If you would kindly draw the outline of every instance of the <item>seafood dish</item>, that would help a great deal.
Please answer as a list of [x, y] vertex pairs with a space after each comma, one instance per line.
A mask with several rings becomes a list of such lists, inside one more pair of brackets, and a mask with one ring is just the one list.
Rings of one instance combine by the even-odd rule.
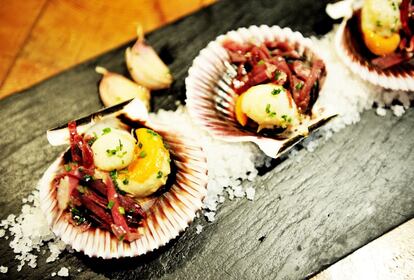
[[[135, 99], [122, 108], [123, 103], [117, 106], [115, 112], [111, 112], [114, 108], [109, 109], [79, 120], [70, 122], [65, 126], [49, 131], [48, 136], [49, 142], [54, 145], [69, 142], [70, 146], [45, 174], [40, 189], [40, 195], [43, 202], [43, 207], [54, 232], [73, 247], [90, 255], [104, 257], [116, 257], [138, 255], [164, 244], [183, 230], [194, 217], [197, 210], [201, 207], [207, 182], [207, 172], [206, 161], [202, 149], [192, 140], [148, 119], [145, 104]], [[82, 240], [72, 236], [73, 232], [80, 234], [91, 234], [91, 238], [101, 239], [102, 244], [95, 240], [98, 247], [91, 251], [87, 251], [88, 244], [76, 244]], [[108, 241], [129, 244], [121, 251], [113, 252], [114, 248], [102, 249]], [[95, 237], [96, 230], [104, 237]]]
[[278, 157], [311, 133], [319, 128], [335, 116], [335, 112], [328, 112], [318, 101], [327, 72], [323, 60], [314, 48], [311, 40], [288, 28], [262, 25], [230, 31], [226, 34], [218, 36], [215, 41], [210, 42], [194, 61], [186, 81], [187, 107], [194, 121], [215, 137], [228, 142], [254, 142], [267, 155], [274, 158]]
[[275, 131], [290, 130], [298, 126], [308, 116], [312, 113], [312, 107], [317, 98], [325, 72], [325, 66], [322, 60], [314, 56], [309, 58], [308, 53], [299, 53], [295, 45], [286, 41], [269, 40], [259, 44], [248, 43], [238, 43], [232, 40], [227, 40], [222, 43], [229, 55], [229, 61], [237, 70], [237, 74], [232, 81], [232, 88], [237, 94], [235, 105], [235, 116], [239, 124], [244, 127], [248, 126], [257, 127], [258, 133], [263, 129], [275, 129]]
[[373, 65], [381, 69], [387, 69], [401, 64], [406, 63], [412, 59], [414, 52], [414, 6], [411, 5], [411, 0], [381, 0], [377, 1], [369, 0], [365, 0], [361, 9], [356, 14], [357, 19], [359, 19], [362, 38], [365, 46], [374, 57], [370, 61]]
[[347, 1], [356, 5], [343, 9], [345, 1], [334, 4], [332, 6], [338, 5], [338, 11], [332, 13], [332, 18], [343, 13], [345, 19], [340, 26], [335, 37], [335, 48], [340, 59], [357, 75], [363, 79], [382, 87], [397, 90], [411, 91], [414, 90], [414, 6], [411, 0], [366, 0], [362, 1]]

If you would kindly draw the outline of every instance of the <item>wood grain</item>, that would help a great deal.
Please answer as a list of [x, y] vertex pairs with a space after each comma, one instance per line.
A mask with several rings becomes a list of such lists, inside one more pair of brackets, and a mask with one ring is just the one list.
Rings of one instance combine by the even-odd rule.
[[26, 5], [26, 1], [7, 1], [0, 11], [0, 38], [7, 44], [1, 44], [0, 53], [0, 81], [2, 81], [0, 89], [0, 98], [30, 86], [46, 78], [85, 60], [111, 49], [134, 38], [136, 25], [142, 24], [146, 32], [150, 31], [209, 4], [215, 1], [209, 0], [126, 0], [112, 1], [92, 0], [88, 1], [78, 0], [29, 0]]
[[[15, 61], [20, 51], [26, 43], [26, 39], [37, 20], [47, 0], [29, 0], [25, 1], [2, 1], [0, 7], [0, 90], [3, 84], [3, 83]], [[1, 89], [0, 91], [0, 98], [1, 96]]]

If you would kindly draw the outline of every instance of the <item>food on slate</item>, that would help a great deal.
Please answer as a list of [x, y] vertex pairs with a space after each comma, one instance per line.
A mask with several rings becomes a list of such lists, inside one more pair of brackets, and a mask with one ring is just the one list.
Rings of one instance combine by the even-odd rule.
[[65, 155], [62, 163], [53, 181], [57, 189], [57, 197], [59, 209], [67, 214], [70, 222], [85, 229], [94, 226], [110, 231], [120, 240], [133, 241], [139, 238], [140, 223], [146, 214], [136, 199], [149, 196], [165, 185], [170, 171], [170, 155], [163, 143], [162, 137], [154, 131], [145, 127], [139, 128], [130, 132], [120, 127], [104, 127], [97, 125], [93, 126], [83, 135], [78, 134], [75, 121], [68, 124], [70, 135], [70, 149]]
[[362, 34], [363, 41], [370, 52], [377, 56], [371, 62], [380, 69], [386, 69], [394, 66], [399, 65], [412, 59], [414, 52], [414, 7], [410, 0], [365, 0], [362, 7], [360, 17], [360, 27]]
[[235, 105], [235, 115], [238, 122], [243, 126], [256, 126], [258, 131], [265, 129], [292, 130], [311, 116], [311, 109], [318, 96], [322, 80], [325, 74], [325, 66], [322, 60], [306, 52], [300, 52], [295, 44], [284, 41], [267, 41], [258, 45], [251, 43], [238, 43], [231, 40], [227, 40], [222, 43], [229, 55], [230, 61], [237, 69], [237, 74], [232, 83], [232, 87], [238, 95]]
[[138, 38], [135, 44], [131, 48], [127, 48], [125, 55], [126, 57], [126, 62], [129, 72], [134, 80], [139, 84], [144, 86], [151, 90], [154, 90], [168, 88], [171, 84], [173, 79], [168, 68], [160, 58], [151, 46], [147, 45], [144, 40], [143, 31], [141, 26], [138, 26], [137, 31]]
[[102, 67], [96, 67], [96, 72], [102, 74], [103, 76], [99, 84], [99, 91], [100, 97], [103, 103], [107, 107], [112, 106], [134, 98], [137, 98], [143, 102], [148, 110], [150, 109], [150, 91], [143, 86], [139, 85], [132, 81], [119, 74], [111, 72]]

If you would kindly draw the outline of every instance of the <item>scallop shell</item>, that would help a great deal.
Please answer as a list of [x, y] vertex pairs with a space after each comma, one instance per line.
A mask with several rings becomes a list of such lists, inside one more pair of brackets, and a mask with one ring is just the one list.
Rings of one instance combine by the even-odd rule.
[[[235, 74], [235, 70], [229, 62], [229, 57], [226, 51], [222, 46], [222, 42], [226, 39], [231, 39], [238, 42], [262, 42], [266, 40], [274, 40], [287, 41], [293, 43], [301, 54], [305, 53], [310, 57], [318, 57], [317, 53], [313, 48], [311, 40], [302, 36], [299, 32], [294, 32], [288, 28], [281, 28], [277, 26], [271, 26], [262, 25], [238, 29], [219, 36], [202, 50], [193, 62], [186, 80], [187, 107], [190, 114], [195, 122], [215, 137], [224, 141], [233, 142], [255, 142], [267, 156], [277, 158], [307, 136], [301, 135], [293, 135], [286, 139], [277, 139], [258, 135], [254, 132], [245, 129], [238, 124], [234, 117], [234, 110], [236, 93], [231, 88], [231, 81]], [[309, 132], [315, 131], [336, 115], [323, 116], [324, 109], [316, 103], [312, 110], [312, 115], [316, 116], [309, 125]]]
[[355, 35], [355, 32], [351, 32], [353, 23], [356, 20], [354, 15], [353, 17], [344, 19], [340, 25], [335, 36], [335, 48], [338, 55], [344, 64], [354, 73], [364, 80], [387, 89], [409, 91], [414, 91], [414, 66], [409, 64], [397, 66], [390, 69], [380, 70], [369, 63], [358, 49], [365, 48]]
[[[152, 122], [144, 112], [143, 116], [134, 115], [145, 122], [145, 126], [157, 131], [163, 138], [169, 149], [172, 159], [177, 167], [175, 181], [170, 189], [158, 197], [156, 202], [150, 207], [142, 224], [142, 237], [130, 243], [118, 241], [114, 235], [107, 231], [97, 228], [82, 231], [80, 228], [69, 223], [58, 207], [56, 195], [57, 191], [52, 182], [57, 170], [63, 159], [63, 154], [54, 161], [44, 174], [39, 183], [40, 197], [40, 204], [53, 233], [74, 249], [91, 257], [99, 257], [106, 259], [138, 256], [154, 250], [166, 244], [185, 230], [195, 217], [196, 213], [202, 206], [202, 202], [206, 194], [207, 178], [207, 164], [203, 149], [198, 144], [195, 140], [183, 134], [171, 130], [171, 126], [161, 123]], [[119, 110], [111, 114], [111, 108], [76, 121], [88, 127], [93, 118], [98, 123], [97, 114], [99, 119], [106, 119], [101, 115], [115, 114], [111, 116], [125, 114], [130, 109], [137, 108], [133, 101], [125, 107], [125, 103], [114, 107]], [[48, 132], [48, 139], [56, 138], [55, 144], [61, 141], [64, 134], [61, 130], [68, 132], [64, 126], [56, 130]]]

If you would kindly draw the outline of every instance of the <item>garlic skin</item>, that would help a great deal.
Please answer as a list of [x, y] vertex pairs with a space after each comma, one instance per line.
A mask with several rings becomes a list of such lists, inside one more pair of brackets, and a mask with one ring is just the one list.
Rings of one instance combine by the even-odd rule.
[[147, 45], [144, 41], [143, 31], [141, 26], [137, 26], [137, 35], [138, 37], [136, 43], [131, 48], [127, 48], [125, 54], [126, 63], [131, 76], [135, 82], [146, 87], [151, 90], [157, 90], [170, 87], [173, 79], [169, 69], [154, 50], [151, 46]]
[[106, 69], [98, 66], [95, 69], [96, 72], [103, 75], [99, 85], [99, 91], [100, 97], [105, 107], [113, 106], [122, 102], [136, 98], [137, 98], [143, 102], [148, 110], [150, 109], [150, 91], [143, 86], [137, 84], [121, 75], [116, 73], [110, 72]]

